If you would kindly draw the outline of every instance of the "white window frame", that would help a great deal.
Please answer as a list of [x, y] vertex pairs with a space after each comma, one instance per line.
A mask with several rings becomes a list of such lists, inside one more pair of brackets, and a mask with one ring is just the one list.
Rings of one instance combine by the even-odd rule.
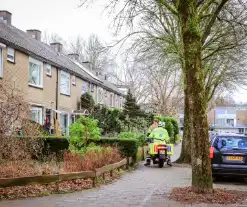
[[90, 86], [90, 91], [93, 92], [94, 92], [94, 84], [91, 83]]
[[15, 49], [11, 47], [7, 47], [7, 60], [10, 62], [15, 63]]
[[98, 91], [97, 95], [97, 99], [98, 103], [103, 104], [104, 102], [104, 92], [103, 88], [98, 88], [97, 93]]
[[74, 74], [71, 79], [72, 85], [76, 86], [76, 76]]
[[[29, 57], [29, 64], [28, 68], [29, 66], [28, 73], [28, 84], [31, 86], [42, 88], [43, 88], [43, 62], [40, 61], [31, 57]], [[40, 65], [40, 71], [41, 69], [40, 74], [40, 84], [36, 84], [30, 83], [30, 62], [33, 64]]]
[[[52, 68], [51, 64], [46, 63], [46, 69], [45, 67], [46, 71], [46, 75], [51, 76], [52, 76]], [[47, 71], [48, 67], [50, 71], [50, 72]]]
[[115, 94], [115, 106], [118, 107], [118, 102], [119, 104], [118, 100], [118, 96], [119, 95]]
[[[43, 109], [40, 107], [32, 107], [31, 109], [31, 113], [34, 111], [40, 112], [38, 119], [39, 119], [37, 123], [41, 124], [42, 126], [43, 122]], [[36, 123], [36, 120], [32, 120], [35, 121]]]
[[120, 101], [119, 102], [121, 103], [119, 103], [121, 110], [123, 107], [123, 99], [124, 98], [120, 97]]
[[[68, 136], [69, 135], [69, 131], [70, 119], [70, 113], [61, 113], [59, 117], [59, 118], [61, 125], [60, 127], [62, 132], [64, 133], [65, 131], [65, 135]], [[66, 125], [63, 126], [62, 123], [63, 123], [62, 119], [65, 118], [64, 116], [66, 116], [66, 122], [67, 122]]]
[[[60, 93], [64, 95], [68, 95], [69, 97], [70, 93], [70, 74], [64, 71], [60, 71]], [[62, 79], [63, 75], [64, 77], [65, 75], [68, 80], [67, 86], [68, 86], [67, 90], [65, 92], [64, 89], [61, 88], [63, 87], [62, 84]]]
[[0, 78], [4, 77], [3, 76], [3, 49], [4, 48], [0, 47]]

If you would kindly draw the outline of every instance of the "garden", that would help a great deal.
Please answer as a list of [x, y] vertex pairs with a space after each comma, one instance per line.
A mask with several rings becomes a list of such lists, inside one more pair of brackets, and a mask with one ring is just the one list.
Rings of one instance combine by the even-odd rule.
[[[126, 102], [123, 110], [111, 109], [99, 105], [95, 105], [90, 94], [84, 94], [81, 98], [81, 106], [91, 111], [90, 116], [78, 116], [76, 122], [70, 126], [70, 136], [66, 137], [48, 136], [41, 126], [26, 119], [22, 120], [23, 126], [21, 135], [17, 136], [13, 134], [9, 135], [5, 133], [1, 133], [0, 156], [0, 199], [9, 199], [34, 196], [40, 196], [55, 193], [73, 192], [78, 190], [90, 188], [114, 179], [121, 175], [127, 167], [145, 158], [146, 133], [154, 118], [152, 114], [144, 113], [136, 103], [135, 99], [129, 92], [126, 98]], [[180, 140], [178, 133], [178, 125], [175, 119], [164, 117], [155, 117], [161, 121], [165, 121], [167, 130], [170, 136], [170, 142], [174, 143]], [[19, 117], [18, 122], [22, 119]]]

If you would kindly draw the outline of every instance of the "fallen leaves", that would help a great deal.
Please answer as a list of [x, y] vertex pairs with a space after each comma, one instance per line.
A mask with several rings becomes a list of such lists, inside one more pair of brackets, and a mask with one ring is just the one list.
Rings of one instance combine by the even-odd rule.
[[191, 187], [186, 187], [182, 188], [174, 188], [170, 194], [169, 199], [172, 200], [185, 204], [198, 204], [202, 203], [213, 204], [225, 204], [223, 205], [232, 204], [241, 203], [247, 199], [247, 192], [238, 191], [234, 190], [214, 189], [212, 193], [202, 194], [198, 194], [193, 192]]
[[[40, 185], [34, 184], [36, 185], [19, 186], [3, 188], [0, 188], [0, 200], [7, 199], [13, 199], [22, 198], [33, 197], [44, 196], [57, 193], [68, 193], [76, 191], [79, 191], [92, 188], [93, 187], [93, 183], [92, 179], [78, 179], [76, 180], [68, 181], [64, 181], [56, 184], [52, 184]], [[114, 170], [112, 175], [111, 177], [110, 173], [104, 173], [106, 174], [100, 176], [97, 181], [97, 186], [101, 186], [100, 185], [109, 183], [118, 178], [123, 174], [123, 170], [117, 171], [119, 170]]]
[[77, 179], [79, 180], [67, 181], [61, 182], [57, 184], [37, 185], [17, 186], [14, 187], [0, 188], [0, 199], [13, 199], [31, 197], [43, 196], [56, 193], [72, 192], [92, 188], [93, 184], [92, 180], [90, 179], [85, 179], [87, 180], [81, 179]]

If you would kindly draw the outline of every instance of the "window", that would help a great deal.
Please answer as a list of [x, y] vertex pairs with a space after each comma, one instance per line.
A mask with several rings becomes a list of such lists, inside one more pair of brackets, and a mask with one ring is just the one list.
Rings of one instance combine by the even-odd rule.
[[31, 85], [39, 87], [43, 87], [43, 63], [35, 59], [30, 57], [29, 60], [29, 85]]
[[240, 134], [244, 134], [244, 129], [243, 128], [239, 128], [239, 132]]
[[2, 54], [2, 48], [0, 48], [0, 77], [3, 77], [3, 67]]
[[230, 126], [234, 126], [234, 119], [227, 119], [226, 122], [227, 120], [227, 125]]
[[119, 107], [118, 106], [118, 95], [115, 94], [115, 106]]
[[63, 136], [68, 135], [68, 114], [60, 114], [60, 123], [61, 129]]
[[124, 98], [120, 97], [120, 105], [119, 103], [121, 110], [123, 107], [123, 99]]
[[88, 83], [87, 82], [83, 82], [82, 89], [82, 94], [86, 94], [84, 93], [88, 92]]
[[73, 75], [72, 78], [71, 82], [73, 83], [71, 84], [75, 86], [76, 84], [76, 76]]
[[7, 60], [14, 63], [15, 61], [15, 50], [13, 48], [9, 47], [7, 49]]
[[102, 88], [98, 88], [98, 92], [97, 96], [98, 100], [98, 103], [103, 103], [104, 101], [104, 92]]
[[63, 71], [61, 71], [60, 76], [60, 93], [66, 95], [70, 95], [70, 74]]
[[51, 65], [47, 63], [46, 66], [46, 74], [49, 76], [53, 75], [52, 74], [52, 69]]
[[35, 121], [37, 123], [42, 124], [42, 120], [43, 122], [42, 117], [42, 108], [36, 107], [32, 107], [31, 112], [31, 120]]
[[219, 150], [224, 151], [230, 151], [234, 148], [239, 149], [239, 148], [243, 149], [247, 149], [247, 139], [246, 137], [236, 136], [219, 136], [217, 140], [216, 141], [215, 145]]
[[90, 84], [91, 93], [92, 92], [94, 92], [94, 84]]
[[112, 94], [110, 94], [110, 106], [113, 107], [114, 105], [114, 95]]

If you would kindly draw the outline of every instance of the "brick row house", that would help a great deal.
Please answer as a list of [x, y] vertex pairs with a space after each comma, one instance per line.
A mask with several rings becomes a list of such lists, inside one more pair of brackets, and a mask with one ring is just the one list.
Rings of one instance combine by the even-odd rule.
[[50, 45], [46, 44], [41, 41], [41, 32], [38, 30], [28, 30], [25, 32], [15, 27], [11, 23], [11, 14], [7, 11], [0, 11], [0, 80], [5, 80], [12, 81], [24, 92], [26, 100], [31, 105], [31, 119], [40, 124], [44, 124], [44, 121], [48, 119], [54, 128], [55, 118], [59, 120], [60, 126], [64, 134], [69, 134], [69, 125], [75, 121], [75, 115], [78, 115], [78, 103], [82, 94], [89, 91], [93, 97], [95, 102], [109, 107], [122, 108], [124, 101], [124, 94], [116, 87], [104, 78], [98, 76], [91, 71], [87, 64], [78, 62], [78, 55], [74, 54], [66, 55], [63, 52], [63, 45], [58, 42], [51, 43]]

